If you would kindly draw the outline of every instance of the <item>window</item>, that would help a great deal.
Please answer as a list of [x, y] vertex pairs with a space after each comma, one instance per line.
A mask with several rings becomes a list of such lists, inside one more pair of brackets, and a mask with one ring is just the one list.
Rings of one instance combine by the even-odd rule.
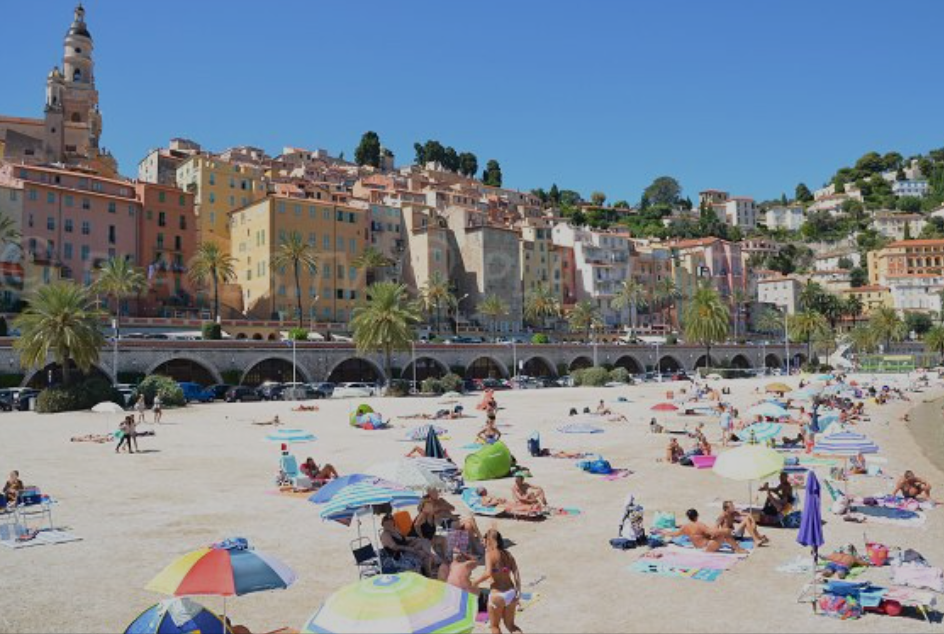
[[73, 231], [73, 220], [70, 218], [66, 218], [64, 221], [64, 231], [67, 233], [72, 233]]
[[356, 239], [352, 238], [349, 241], [349, 253], [353, 255], [357, 254], [357, 248]]
[[353, 266], [349, 266], [349, 279], [352, 281], [356, 280], [357, 276], [357, 268]]
[[186, 216], [182, 214], [179, 218], [179, 229], [183, 230], [187, 230], [187, 225]]
[[230, 177], [229, 180], [229, 187], [232, 188], [230, 189], [235, 188], [235, 179], [232, 177]]
[[280, 244], [281, 243], [285, 243], [286, 241], [286, 233], [284, 229], [280, 229], [279, 232], [278, 236]]
[[212, 192], [210, 192], [209, 195], [209, 203], [213, 204], [214, 202], [215, 204], [215, 194]]
[[286, 289], [284, 285], [279, 285], [278, 290], [278, 295], [284, 297], [286, 294]]
[[336, 289], [336, 298], [339, 299], [344, 299], [344, 289]]
[[344, 238], [339, 236], [336, 240], [336, 250], [339, 252], [344, 252], [344, 244], [345, 246]]
[[179, 251], [182, 250], [182, 240], [181, 236], [177, 235], [179, 236], [175, 236], [175, 250]]
[[166, 213], [162, 211], [158, 213], [158, 226], [162, 227], [166, 226]]
[[116, 244], [116, 225], [109, 225], [108, 238], [109, 244]]
[[336, 210], [335, 220], [341, 222], [345, 221], [344, 220], [344, 212], [340, 210]]
[[55, 251], [55, 242], [51, 240], [48, 240], [46, 246], [46, 255], [47, 259], [52, 259], [53, 255]]
[[209, 221], [211, 225], [211, 226], [216, 224], [216, 213], [212, 211], [211, 211], [209, 215]]
[[164, 234], [162, 233], [158, 233], [157, 236], [157, 249], [159, 250], [163, 250], [164, 248]]
[[82, 224], [81, 231], [82, 235], [90, 235], [91, 232], [90, 227], [90, 222], [88, 221], [83, 221]]
[[313, 220], [316, 219], [316, 211], [317, 211], [315, 207], [310, 207], [309, 210], [309, 218]]
[[181, 194], [178, 199], [179, 206], [184, 207], [185, 205], [185, 195]]
[[37, 190], [31, 188], [28, 192], [28, 197], [30, 201], [36, 201], [38, 197], [38, 195]]
[[91, 209], [90, 200], [87, 198], [83, 197], [82, 200], [81, 205], [82, 209], [87, 210]]
[[229, 196], [229, 206], [232, 207], [230, 208], [235, 207], [235, 197], [233, 196]]
[[336, 268], [337, 275], [337, 279], [342, 280], [344, 279], [344, 269], [342, 265], [337, 265]]
[[18, 192], [15, 190], [11, 189], [9, 192], [9, 199], [12, 201], [17, 201], [18, 199]]
[[47, 230], [54, 231], [55, 229], [55, 218], [50, 216], [51, 217], [47, 217]]
[[314, 232], [310, 232], [308, 236], [308, 242], [311, 247], [315, 247], [317, 242], [316, 234]]
[[74, 197], [71, 195], [65, 195], [64, 198], [64, 203], [66, 207], [73, 207], [74, 205]]
[[283, 214], [285, 213], [285, 204], [283, 201], [279, 201], [277, 205], [277, 207], [278, 213]]
[[323, 208], [323, 219], [326, 220], [330, 220], [331, 218], [331, 214], [329, 209], [325, 208], [324, 210]]
[[357, 216], [355, 212], [352, 212], [348, 213], [348, 222], [352, 224], [356, 224], [356, 220]]
[[294, 207], [294, 213], [296, 217], [300, 217], [302, 213], [302, 206], [299, 204], [295, 204]]
[[331, 242], [330, 237], [328, 234], [324, 234], [322, 242], [324, 252], [325, 251], [329, 251], [331, 247]]
[[331, 274], [332, 266], [330, 263], [326, 263], [322, 266], [322, 270], [323, 278], [327, 279], [330, 278]]
[[209, 184], [211, 185], [215, 185], [215, 175], [214, 173], [210, 173], [209, 176]]
[[47, 192], [47, 203], [51, 203], [49, 204], [55, 203], [55, 193], [53, 192]]
[[80, 252], [80, 256], [82, 261], [88, 261], [90, 254], [90, 247], [87, 245], [81, 245]]

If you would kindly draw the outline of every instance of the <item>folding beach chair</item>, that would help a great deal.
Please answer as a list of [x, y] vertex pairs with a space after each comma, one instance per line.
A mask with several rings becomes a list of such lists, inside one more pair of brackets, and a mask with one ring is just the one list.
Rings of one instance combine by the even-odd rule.
[[376, 576], [381, 574], [381, 562], [377, 552], [369, 538], [362, 537], [351, 541], [351, 548], [358, 570], [360, 579]]
[[48, 528], [53, 529], [53, 522], [51, 510], [52, 503], [48, 498], [44, 497], [38, 487], [26, 487], [19, 493], [15, 510], [16, 519], [16, 523], [26, 527], [30, 518], [41, 517], [48, 518]]
[[297, 459], [293, 454], [284, 454], [280, 456], [280, 462], [278, 482], [279, 485], [290, 485], [297, 489], [312, 489], [312, 482], [310, 478], [299, 470]]

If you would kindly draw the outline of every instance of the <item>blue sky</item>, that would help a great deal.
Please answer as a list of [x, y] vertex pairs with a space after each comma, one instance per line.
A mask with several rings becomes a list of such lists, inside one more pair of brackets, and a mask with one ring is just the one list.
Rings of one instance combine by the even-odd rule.
[[[96, 71], [105, 123], [103, 142], [118, 157], [123, 173], [133, 175], [146, 150], [177, 136], [191, 137], [213, 151], [247, 143], [277, 154], [284, 145], [344, 151], [349, 158], [362, 132], [374, 129], [403, 162], [413, 158], [412, 142], [431, 138], [477, 154], [481, 167], [489, 157], [500, 159], [507, 186], [528, 189], [552, 184], [634, 202], [654, 176], [676, 175], [688, 196], [708, 187], [763, 199], [791, 191], [799, 180], [818, 187], [838, 167], [871, 150], [916, 153], [944, 145], [944, 84], [940, 80], [940, 25], [944, 23], [944, 3], [931, 0], [903, 5], [872, 0], [840, 1], [672, 0], [572, 2], [554, 0], [363, 2], [168, 0], [149, 2], [88, 0], [86, 17], [96, 45]], [[40, 117], [46, 72], [61, 60], [61, 40], [71, 20], [73, 1], [6, 3], [3, 60], [0, 69], [0, 113]]]

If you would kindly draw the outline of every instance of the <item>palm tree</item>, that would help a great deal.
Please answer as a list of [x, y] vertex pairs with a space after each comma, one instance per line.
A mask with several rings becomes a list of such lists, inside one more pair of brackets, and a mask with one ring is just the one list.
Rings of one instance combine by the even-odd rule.
[[591, 300], [581, 300], [574, 305], [568, 313], [567, 318], [570, 329], [574, 332], [585, 332], [589, 342], [591, 330], [602, 325], [599, 309]]
[[434, 315], [434, 327], [436, 332], [440, 332], [441, 316], [442, 307], [448, 308], [457, 304], [456, 299], [451, 290], [450, 281], [438, 272], [434, 272], [427, 280], [423, 287], [420, 290], [420, 302], [425, 312], [430, 315]]
[[123, 298], [132, 296], [138, 293], [146, 287], [146, 281], [142, 272], [131, 264], [130, 260], [124, 257], [114, 257], [103, 262], [98, 269], [98, 276], [93, 286], [94, 291], [105, 295], [114, 299], [115, 309], [115, 326], [116, 336], [120, 335], [120, 303]]
[[857, 295], [849, 295], [844, 301], [844, 315], [850, 317], [852, 320], [853, 329], [856, 327], [856, 323], [863, 311], [864, 305], [861, 298]]
[[859, 354], [866, 354], [875, 350], [877, 341], [873, 330], [867, 326], [859, 325], [848, 332], [848, 340]]
[[772, 334], [782, 332], [784, 328], [784, 318], [782, 313], [778, 310], [774, 308], [769, 307], [762, 310], [757, 319], [756, 326], [759, 331], [768, 334]]
[[611, 301], [611, 307], [619, 311], [628, 308], [630, 312], [630, 326], [633, 334], [635, 334], [637, 322], [637, 312], [638, 308], [647, 306], [648, 302], [648, 290], [646, 286], [631, 278], [624, 281], [620, 284], [615, 296]]
[[420, 319], [420, 315], [409, 300], [408, 291], [406, 285], [390, 282], [378, 282], [366, 288], [366, 302], [354, 309], [351, 323], [354, 341], [359, 354], [375, 351], [383, 352], [384, 358], [384, 371], [388, 380], [392, 378], [391, 357], [393, 352], [399, 350], [408, 350], [415, 335], [413, 327]]
[[553, 291], [549, 285], [543, 284], [538, 284], [530, 290], [529, 290], [525, 299], [524, 310], [524, 317], [536, 325], [541, 324], [547, 329], [546, 319], [559, 317], [561, 313], [561, 302], [559, 298]]
[[809, 279], [801, 291], [799, 299], [800, 305], [804, 311], [818, 310], [822, 307], [823, 297], [827, 294], [824, 288], [818, 283]]
[[940, 354], [942, 359], [942, 363], [944, 363], [944, 325], [938, 325], [931, 328], [924, 336], [924, 342], [927, 349], [933, 350]]
[[[660, 307], [660, 312], [662, 312], [663, 322], [666, 323], [666, 312], [676, 300], [681, 299], [681, 294], [674, 280], [667, 277], [657, 281], [653, 290], [653, 299]], [[672, 311], [668, 310], [670, 316]]]
[[94, 300], [86, 289], [69, 281], [57, 281], [47, 285], [41, 286], [34, 292], [27, 308], [14, 322], [14, 326], [22, 333], [14, 342], [14, 347], [19, 353], [21, 362], [27, 367], [39, 369], [45, 367], [49, 354], [62, 369], [64, 385], [68, 385], [70, 381], [70, 364], [74, 363], [82, 372], [87, 372], [98, 363], [100, 350], [105, 341], [100, 329], [100, 320], [104, 315], [96, 308]]
[[369, 287], [374, 281], [374, 275], [376, 270], [385, 268], [395, 265], [394, 261], [383, 254], [376, 248], [369, 246], [354, 260], [353, 264], [356, 268], [365, 270], [366, 283]]
[[208, 279], [212, 282], [214, 293], [214, 320], [218, 319], [220, 313], [219, 290], [219, 284], [228, 282], [236, 278], [235, 267], [236, 259], [227, 253], [215, 242], [207, 241], [201, 243], [190, 263], [189, 276], [194, 283], [202, 286]]
[[819, 311], [828, 321], [832, 329], [835, 330], [837, 324], [845, 313], [845, 304], [840, 298], [832, 294], [826, 294], [821, 297]]
[[870, 312], [869, 326], [873, 331], [877, 339], [885, 342], [885, 354], [889, 352], [890, 346], [892, 341], [899, 341], [903, 339], [908, 331], [905, 323], [894, 309], [890, 307], [879, 307]]
[[11, 244], [19, 244], [21, 240], [21, 233], [12, 218], [4, 214], [0, 214], [0, 244], [6, 245]]
[[739, 335], [739, 327], [741, 323], [743, 315], [743, 308], [751, 303], [751, 297], [742, 288], [735, 288], [730, 297], [731, 302], [734, 313], [735, 339], [737, 339]]
[[805, 310], [788, 317], [788, 328], [790, 338], [796, 341], [805, 341], [807, 345], [807, 357], [808, 361], [812, 361], [812, 340], [816, 337], [822, 336], [822, 333], [828, 332], [829, 326], [825, 317], [820, 313], [813, 310]]
[[497, 329], [497, 323], [500, 317], [504, 316], [509, 314], [509, 306], [497, 294], [490, 294], [484, 298], [477, 306], [478, 312], [490, 319], [490, 331], [494, 340]]
[[698, 287], [687, 304], [684, 318], [686, 338], [691, 341], [698, 342], [706, 347], [706, 363], [709, 367], [711, 363], [710, 352], [711, 344], [715, 342], [722, 342], [727, 338], [730, 327], [730, 311], [716, 290], [706, 285]]
[[286, 238], [282, 238], [281, 243], [272, 258], [272, 266], [280, 270], [283, 275], [286, 267], [292, 267], [294, 276], [297, 307], [297, 328], [303, 328], [303, 318], [302, 297], [300, 281], [300, 270], [303, 266], [307, 268], [310, 274], [316, 273], [317, 267], [318, 255], [313, 245], [303, 239], [299, 232], [294, 231]]

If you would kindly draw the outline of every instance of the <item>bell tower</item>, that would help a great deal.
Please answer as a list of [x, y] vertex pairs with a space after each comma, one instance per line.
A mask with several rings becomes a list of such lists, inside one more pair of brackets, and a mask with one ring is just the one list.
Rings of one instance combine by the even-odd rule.
[[81, 3], [75, 8], [73, 21], [64, 39], [63, 68], [62, 74], [65, 84], [63, 99], [64, 118], [67, 123], [86, 124], [88, 128], [88, 145], [92, 148], [98, 148], [102, 130], [102, 123], [98, 105], [98, 92], [95, 86], [93, 51], [93, 41], [85, 21], [85, 10]]

